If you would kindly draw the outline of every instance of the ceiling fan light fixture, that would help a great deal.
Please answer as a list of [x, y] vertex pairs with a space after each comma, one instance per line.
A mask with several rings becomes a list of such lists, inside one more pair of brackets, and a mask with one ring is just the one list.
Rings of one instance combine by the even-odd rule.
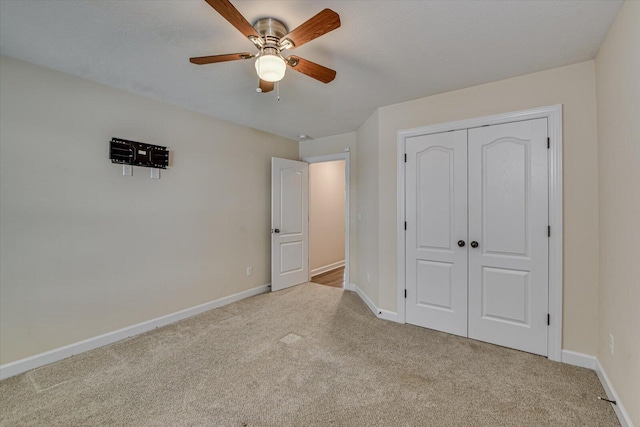
[[286, 63], [278, 54], [262, 54], [256, 60], [255, 66], [258, 76], [263, 80], [269, 82], [276, 82], [282, 80], [284, 77], [286, 69]]

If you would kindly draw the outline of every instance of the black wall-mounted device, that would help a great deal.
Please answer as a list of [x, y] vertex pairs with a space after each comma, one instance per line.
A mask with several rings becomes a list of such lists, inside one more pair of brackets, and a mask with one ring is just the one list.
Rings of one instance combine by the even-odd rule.
[[167, 169], [169, 162], [169, 152], [166, 147], [116, 138], [112, 138], [110, 142], [110, 160], [114, 163], [163, 169]]

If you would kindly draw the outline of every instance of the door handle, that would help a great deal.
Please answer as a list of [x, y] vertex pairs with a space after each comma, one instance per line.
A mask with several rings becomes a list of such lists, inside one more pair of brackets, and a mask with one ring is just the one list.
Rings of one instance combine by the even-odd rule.
[[476, 241], [472, 241], [470, 245], [471, 245], [472, 248], [477, 248], [479, 245], [480, 244]]
[[464, 247], [465, 245], [465, 241], [463, 240], [459, 240], [457, 244], [458, 244], [459, 247]]
[[280, 233], [280, 229], [277, 228], [272, 230], [274, 233], [278, 233], [278, 234]]

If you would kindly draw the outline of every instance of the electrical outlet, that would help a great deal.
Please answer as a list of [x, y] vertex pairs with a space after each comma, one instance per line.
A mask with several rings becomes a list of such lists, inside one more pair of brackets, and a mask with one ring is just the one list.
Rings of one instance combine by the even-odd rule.
[[614, 337], [610, 332], [609, 337], [609, 350], [611, 355], [613, 356], [614, 354]]
[[253, 268], [251, 267], [247, 267], [246, 271], [246, 275], [248, 276], [252, 276], [253, 274]]

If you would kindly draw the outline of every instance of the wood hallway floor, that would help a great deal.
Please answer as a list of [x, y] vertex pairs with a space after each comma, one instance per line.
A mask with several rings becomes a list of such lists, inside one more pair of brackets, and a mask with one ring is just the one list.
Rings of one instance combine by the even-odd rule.
[[344, 288], [344, 278], [345, 266], [314, 276], [311, 278], [311, 282], [323, 285], [340, 288]]

